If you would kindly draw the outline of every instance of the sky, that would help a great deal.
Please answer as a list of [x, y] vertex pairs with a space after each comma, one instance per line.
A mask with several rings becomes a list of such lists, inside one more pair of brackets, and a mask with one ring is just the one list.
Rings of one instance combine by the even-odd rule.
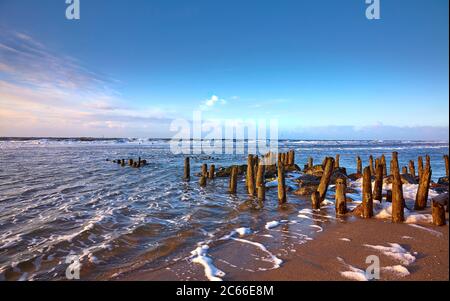
[[170, 125], [173, 120], [181, 118], [191, 120], [194, 111], [201, 111], [203, 119], [277, 119], [279, 123], [279, 137], [295, 139], [389, 139], [448, 140], [449, 126], [449, 85], [448, 0], [380, 0], [381, 19], [367, 20], [365, 0], [268, 0], [264, 1], [252, 0], [80, 0], [80, 20], [66, 20], [66, 0], [0, 0], [0, 136], [88, 137], [171, 137]]

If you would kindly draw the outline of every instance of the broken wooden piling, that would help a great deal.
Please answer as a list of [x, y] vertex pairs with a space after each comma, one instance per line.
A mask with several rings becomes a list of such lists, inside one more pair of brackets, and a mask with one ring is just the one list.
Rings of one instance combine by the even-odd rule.
[[190, 158], [188, 157], [186, 157], [184, 161], [184, 180], [189, 181], [190, 179]]
[[408, 174], [408, 168], [405, 166], [403, 166], [402, 169], [402, 174], [406, 174], [404, 175]]
[[229, 187], [229, 193], [234, 194], [236, 193], [237, 187], [238, 168], [237, 166], [233, 166], [231, 169]]
[[293, 166], [295, 163], [295, 152], [294, 150], [290, 150], [288, 153], [288, 166]]
[[200, 177], [199, 182], [200, 187], [205, 187], [207, 183], [207, 179], [205, 175], [202, 174]]
[[208, 165], [206, 164], [202, 164], [201, 171], [201, 176], [207, 178], [208, 176]]
[[355, 173], [359, 174], [362, 174], [362, 161], [360, 157], [358, 155], [357, 160], [357, 172]]
[[320, 193], [317, 191], [316, 191], [312, 193], [311, 197], [312, 209], [315, 210], [319, 210], [320, 208], [321, 201], [320, 200]]
[[347, 213], [346, 200], [346, 190], [347, 186], [346, 179], [344, 178], [338, 178], [336, 181], [336, 191], [335, 198], [336, 214], [339, 215], [343, 215]]
[[445, 166], [446, 172], [446, 176], [449, 177], [449, 157], [448, 155], [444, 155]]
[[448, 209], [449, 195], [450, 194], [447, 193], [439, 195], [438, 196], [432, 199], [432, 212], [433, 224], [437, 226], [442, 226], [446, 225], [446, 219], [445, 206], [446, 204]]
[[248, 155], [247, 173], [246, 178], [248, 193], [249, 195], [254, 196], [256, 191], [255, 187], [254, 160], [254, 159], [253, 155]]
[[278, 198], [279, 204], [283, 204], [287, 202], [286, 193], [285, 179], [285, 175], [284, 173], [285, 171], [284, 166], [281, 161], [280, 163], [279, 161], [277, 170], [278, 174]]
[[419, 180], [419, 184], [417, 192], [416, 197], [414, 208], [416, 210], [423, 210], [426, 208], [427, 204], [430, 185], [432, 173], [431, 167], [428, 163], [424, 170], [420, 179]]
[[365, 218], [369, 218], [373, 217], [373, 201], [372, 192], [371, 175], [370, 166], [369, 166], [365, 168], [364, 167], [363, 176], [363, 188], [362, 195], [363, 193], [362, 210], [362, 217]]
[[371, 175], [375, 174], [374, 167], [374, 159], [372, 155], [370, 155], [369, 158], [369, 166]]
[[259, 165], [258, 163], [258, 168], [256, 182], [257, 193], [257, 197], [259, 201], [265, 201], [265, 165], [261, 163]]
[[210, 167], [210, 169], [208, 173], [208, 177], [211, 181], [212, 180], [215, 178], [215, 166], [213, 163]]
[[338, 154], [336, 154], [334, 166], [335, 169], [338, 169], [340, 166], [340, 155]]
[[373, 200], [376, 200], [380, 202], [381, 204], [382, 200], [382, 196], [383, 178], [383, 167], [381, 163], [381, 160], [377, 160], [378, 163], [376, 164], [375, 169], [375, 180], [373, 190]]
[[409, 163], [409, 172], [411, 176], [416, 177], [415, 166], [414, 160], [410, 160]]
[[313, 166], [313, 159], [314, 158], [310, 157], [308, 159], [308, 168], [312, 168]]
[[392, 222], [397, 223], [404, 221], [404, 210], [405, 202], [403, 196], [402, 181], [399, 169], [398, 160], [398, 153], [394, 152], [392, 155], [391, 166], [391, 174], [393, 175], [392, 190]]
[[320, 198], [320, 202], [323, 202], [325, 199], [328, 187], [334, 168], [334, 159], [331, 157], [325, 158], [325, 162], [324, 171], [317, 190], [319, 192]]
[[423, 160], [422, 156], [419, 156], [418, 159], [418, 172], [419, 182], [424, 170], [423, 164]]
[[387, 176], [387, 171], [386, 158], [384, 154], [382, 155], [380, 160], [383, 168], [383, 178]]

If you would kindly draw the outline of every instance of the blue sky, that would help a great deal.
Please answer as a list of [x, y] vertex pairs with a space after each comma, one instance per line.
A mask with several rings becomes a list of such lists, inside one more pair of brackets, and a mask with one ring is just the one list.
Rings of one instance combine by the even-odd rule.
[[366, 20], [364, 0], [281, 1], [233, 0], [222, 1], [200, 0], [183, 1], [171, 0], [81, 0], [81, 21], [65, 20], [65, 0], [0, 0], [0, 136], [109, 136], [170, 137], [169, 124], [175, 118], [192, 118], [192, 111], [202, 109], [204, 118], [277, 118], [280, 123], [280, 137], [310, 139], [448, 139], [448, 64], [448, 0], [381, 0], [381, 20]]

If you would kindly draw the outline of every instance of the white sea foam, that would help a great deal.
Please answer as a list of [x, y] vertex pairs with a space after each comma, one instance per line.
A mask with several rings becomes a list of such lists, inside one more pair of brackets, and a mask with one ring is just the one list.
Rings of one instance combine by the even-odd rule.
[[400, 277], [405, 277], [410, 275], [410, 273], [407, 268], [401, 265], [395, 265], [397, 266], [392, 266], [382, 267], [381, 270], [383, 271], [392, 273]]
[[319, 232], [323, 232], [323, 228], [317, 225], [309, 225], [309, 227], [318, 229], [319, 230], [315, 232], [321, 233]]
[[341, 275], [346, 278], [357, 281], [368, 281], [367, 277], [366, 276], [366, 272], [349, 264], [346, 263], [341, 257], [337, 257], [337, 260], [344, 265], [349, 269], [348, 271], [340, 272]]
[[260, 243], [247, 240], [239, 238], [230, 238], [233, 240], [243, 243], [250, 244], [257, 247], [258, 248], [262, 251], [269, 255], [270, 259], [273, 263], [274, 264], [273, 269], [276, 269], [280, 267], [283, 262], [282, 260], [277, 257], [269, 251], [267, 249], [264, 245]]
[[378, 245], [374, 245], [364, 244], [365, 247], [371, 248], [379, 251], [383, 254], [394, 259], [399, 261], [404, 265], [409, 265], [416, 261], [416, 257], [406, 250], [400, 245], [396, 243], [389, 243], [390, 247], [387, 247]]
[[347, 242], [351, 242], [351, 239], [345, 238], [340, 238], [339, 240]]
[[278, 227], [280, 224], [280, 222], [276, 221], [272, 221], [267, 223], [266, 222], [265, 228], [269, 230], [270, 229]]
[[441, 232], [431, 229], [418, 225], [414, 224], [409, 224], [409, 226], [411, 226], [428, 232], [434, 235], [439, 237], [443, 235]]
[[242, 228], [239, 228], [235, 229], [236, 233], [237, 233], [241, 236], [250, 235], [252, 232], [250, 228], [240, 227]]
[[224, 277], [225, 273], [214, 266], [213, 261], [208, 255], [208, 251], [209, 247], [208, 245], [203, 245], [196, 248], [196, 249], [191, 252], [192, 256], [192, 262], [200, 264], [204, 267], [205, 276], [211, 281], [222, 281], [222, 277]]

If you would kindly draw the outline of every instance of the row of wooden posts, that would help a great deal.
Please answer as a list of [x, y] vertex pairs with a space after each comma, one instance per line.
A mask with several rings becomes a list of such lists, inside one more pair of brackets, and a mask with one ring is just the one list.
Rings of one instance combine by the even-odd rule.
[[[246, 177], [246, 186], [249, 195], [255, 196], [261, 201], [265, 201], [265, 166], [276, 165], [278, 177], [278, 200], [280, 204], [287, 203], [285, 177], [285, 167], [295, 165], [295, 153], [293, 149], [288, 152], [276, 154], [270, 152], [261, 158], [254, 155], [248, 155]], [[369, 156], [369, 165], [363, 169], [361, 157], [357, 156], [357, 174], [362, 175], [363, 180], [362, 187], [362, 218], [369, 218], [374, 217], [373, 200], [382, 201], [382, 194], [383, 180], [387, 175], [386, 157], [382, 156], [374, 160], [373, 156]], [[403, 196], [402, 177], [400, 171], [397, 152], [393, 152], [390, 164], [390, 174], [392, 178], [392, 190], [387, 191], [386, 201], [392, 202], [392, 222], [397, 223], [405, 221], [404, 211], [405, 207], [405, 201]], [[325, 199], [330, 181], [334, 170], [339, 167], [340, 156], [336, 154], [336, 158], [326, 157], [322, 163], [323, 173], [318, 188], [311, 196], [312, 208], [317, 210]], [[430, 158], [427, 154], [425, 168], [422, 156], [418, 156], [418, 171], [419, 183], [414, 208], [416, 210], [422, 210], [426, 208], [432, 173]], [[337, 216], [347, 214], [346, 198], [347, 182], [343, 176], [336, 179], [335, 203]], [[432, 201], [432, 208], [433, 224], [438, 225], [445, 225], [445, 202], [439, 201]], [[207, 186], [207, 179], [214, 179], [215, 173], [215, 165], [211, 165], [208, 172], [207, 164], [203, 164], [199, 182], [202, 187]], [[232, 166], [230, 174], [229, 187], [229, 193], [235, 194], [237, 189], [237, 181], [239, 170], [238, 166]], [[184, 179], [190, 180], [190, 159], [186, 156], [184, 168]], [[414, 160], [410, 160], [409, 165], [409, 174], [414, 177], [416, 176]], [[447, 178], [449, 175], [449, 156], [444, 156]], [[313, 159], [309, 157], [307, 167], [313, 168]], [[408, 171], [405, 166], [401, 172], [408, 175]], [[376, 178], [372, 189], [372, 174]]]
[[[146, 165], [147, 163], [147, 161], [145, 160], [141, 160], [141, 158], [140, 156], [136, 162], [134, 159], [128, 159], [128, 165], [131, 167], [135, 168], [139, 168]], [[113, 164], [114, 163], [121, 165], [123, 167], [125, 167], [127, 165], [125, 159], [116, 159], [118, 160], [113, 160]]]

